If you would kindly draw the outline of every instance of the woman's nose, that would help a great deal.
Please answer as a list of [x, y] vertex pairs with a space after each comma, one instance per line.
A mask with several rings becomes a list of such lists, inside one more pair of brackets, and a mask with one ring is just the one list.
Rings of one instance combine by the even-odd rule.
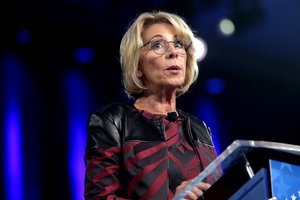
[[178, 57], [178, 52], [174, 45], [175, 44], [169, 44], [167, 51], [167, 56], [170, 58]]

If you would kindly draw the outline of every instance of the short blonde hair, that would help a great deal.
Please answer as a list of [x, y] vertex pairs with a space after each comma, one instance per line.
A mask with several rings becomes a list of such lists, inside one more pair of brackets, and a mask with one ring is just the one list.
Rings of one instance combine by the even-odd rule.
[[[171, 24], [174, 28], [179, 38], [180, 38], [186, 41], [190, 41], [195, 45], [195, 37], [190, 27], [186, 23], [183, 18], [175, 14], [170, 13], [161, 11], [156, 12], [147, 12], [143, 13], [136, 18], [130, 26], [127, 31], [124, 35], [121, 41], [120, 48], [120, 61], [122, 70], [123, 80], [123, 84], [126, 92], [129, 97], [137, 99], [141, 96], [146, 89], [140, 79], [137, 75], [138, 66], [140, 57], [140, 49], [143, 45], [142, 35], [144, 30], [150, 25], [163, 22]], [[195, 80], [197, 79], [199, 71], [195, 55], [195, 50], [194, 45], [191, 45], [187, 52], [186, 75], [185, 82], [181, 87], [177, 89], [177, 95], [180, 95], [186, 92]]]

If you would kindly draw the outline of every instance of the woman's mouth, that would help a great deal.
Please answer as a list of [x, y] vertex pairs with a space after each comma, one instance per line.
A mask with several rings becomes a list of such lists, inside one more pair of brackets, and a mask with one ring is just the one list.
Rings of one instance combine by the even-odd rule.
[[178, 73], [181, 69], [179, 66], [173, 65], [175, 66], [171, 66], [166, 69], [169, 71], [170, 71], [174, 73]]

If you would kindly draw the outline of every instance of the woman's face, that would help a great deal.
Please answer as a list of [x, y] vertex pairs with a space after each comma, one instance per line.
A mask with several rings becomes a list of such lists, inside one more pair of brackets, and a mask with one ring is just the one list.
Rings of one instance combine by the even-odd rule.
[[[183, 84], [185, 80], [186, 68], [186, 61], [187, 57], [185, 51], [185, 49], [180, 42], [176, 42], [178, 39], [175, 31], [172, 25], [165, 23], [158, 23], [150, 26], [146, 28], [142, 35], [143, 43], [146, 44], [141, 50], [139, 66], [137, 73], [138, 77], [142, 78], [144, 84], [148, 89], [152, 91], [169, 90], [175, 90]], [[165, 44], [170, 48], [162, 48]], [[163, 49], [166, 49], [165, 54]], [[151, 42], [147, 44], [150, 40]]]

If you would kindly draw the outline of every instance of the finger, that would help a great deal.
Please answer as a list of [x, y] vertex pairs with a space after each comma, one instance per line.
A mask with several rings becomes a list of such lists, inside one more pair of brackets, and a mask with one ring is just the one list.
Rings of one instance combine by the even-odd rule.
[[195, 186], [201, 190], [205, 191], [209, 189], [211, 186], [210, 184], [202, 182], [199, 183]]
[[197, 200], [199, 196], [192, 191], [188, 191], [188, 192], [185, 198], [191, 200]]
[[203, 191], [199, 189], [196, 187], [195, 186], [192, 190], [188, 191], [184, 199], [187, 200], [196, 200], [201, 196], [203, 195]]
[[198, 197], [202, 196], [203, 195], [203, 191], [200, 189], [196, 187], [195, 186], [192, 190], [193, 193]]
[[179, 191], [180, 191], [186, 187], [189, 183], [189, 181], [184, 181], [175, 189]]

